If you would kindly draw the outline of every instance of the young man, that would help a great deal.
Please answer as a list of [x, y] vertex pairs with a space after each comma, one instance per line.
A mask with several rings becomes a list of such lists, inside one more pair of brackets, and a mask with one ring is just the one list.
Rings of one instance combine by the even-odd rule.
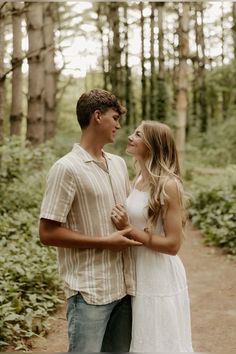
[[64, 280], [67, 303], [67, 312], [69, 343], [69, 351], [88, 352], [128, 352], [130, 344], [131, 322], [131, 314], [130, 295], [134, 295], [134, 273], [132, 257], [130, 246], [140, 244], [126, 237], [129, 230], [117, 231], [110, 217], [113, 206], [118, 203], [124, 203], [129, 191], [129, 182], [125, 162], [118, 156], [103, 152], [103, 145], [114, 142], [116, 133], [120, 126], [119, 118], [125, 111], [118, 101], [116, 97], [107, 91], [96, 89], [82, 95], [77, 102], [76, 114], [82, 131], [80, 144], [75, 144], [72, 151], [57, 161], [50, 170], [47, 180], [47, 185], [41, 208], [39, 233], [41, 242], [46, 245], [58, 247], [58, 255], [59, 271]]

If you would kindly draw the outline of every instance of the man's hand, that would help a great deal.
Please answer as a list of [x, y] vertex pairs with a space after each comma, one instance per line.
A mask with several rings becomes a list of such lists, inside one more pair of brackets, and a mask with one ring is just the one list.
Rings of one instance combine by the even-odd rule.
[[108, 249], [114, 251], [121, 251], [131, 246], [139, 246], [143, 244], [139, 242], [128, 238], [129, 233], [131, 230], [131, 228], [128, 228], [124, 230], [117, 231], [113, 233], [109, 236], [106, 238], [107, 248]]

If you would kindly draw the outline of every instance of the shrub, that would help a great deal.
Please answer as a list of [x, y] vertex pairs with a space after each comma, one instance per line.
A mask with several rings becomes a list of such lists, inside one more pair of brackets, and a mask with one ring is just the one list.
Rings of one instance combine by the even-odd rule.
[[57, 273], [55, 249], [41, 246], [38, 236], [38, 221], [39, 209], [42, 198], [43, 188], [48, 167], [56, 157], [49, 143], [39, 147], [23, 146], [19, 139], [14, 138], [5, 142], [0, 151], [1, 156], [0, 189], [1, 200], [0, 211], [0, 266], [1, 270], [0, 277], [0, 348], [12, 343], [19, 348], [24, 349], [23, 338], [28, 338], [45, 330], [45, 319], [60, 301], [61, 293], [61, 284]]
[[206, 243], [215, 245], [223, 248], [228, 253], [235, 255], [236, 253], [236, 236], [235, 232], [236, 228], [236, 201], [235, 197], [236, 187], [236, 183], [223, 188], [222, 187], [204, 188], [199, 191], [191, 198], [189, 212], [190, 217], [193, 223], [202, 230]]

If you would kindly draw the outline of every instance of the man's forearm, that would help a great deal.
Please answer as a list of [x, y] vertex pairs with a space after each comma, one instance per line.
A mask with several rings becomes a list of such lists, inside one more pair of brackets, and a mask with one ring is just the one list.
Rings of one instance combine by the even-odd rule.
[[62, 227], [60, 223], [55, 221], [45, 219], [41, 219], [40, 222], [39, 233], [41, 242], [46, 245], [67, 248], [77, 248], [86, 249], [90, 248], [101, 249], [108, 249], [114, 251], [120, 251], [126, 249], [127, 247], [140, 245], [140, 243], [129, 239], [125, 236], [131, 231], [128, 229], [117, 231], [109, 235], [102, 236], [92, 236], [81, 234], [78, 232]]
[[106, 237], [96, 236], [92, 236], [84, 235], [61, 226], [55, 226], [41, 220], [40, 222], [39, 233], [41, 242], [45, 245], [58, 247], [69, 248], [99, 248], [103, 249], [109, 247], [109, 241]]

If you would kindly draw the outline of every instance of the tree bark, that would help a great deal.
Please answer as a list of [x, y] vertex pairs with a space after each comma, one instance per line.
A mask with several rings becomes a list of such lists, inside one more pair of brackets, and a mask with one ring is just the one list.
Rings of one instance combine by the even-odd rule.
[[198, 4], [194, 2], [193, 6], [194, 10], [194, 28], [195, 36], [196, 50], [195, 54], [192, 58], [193, 69], [192, 90], [192, 105], [193, 125], [195, 126], [197, 125], [198, 111], [198, 101], [199, 103], [198, 87], [200, 87], [200, 85], [198, 81], [199, 79], [199, 75], [198, 75], [200, 63], [199, 53], [200, 41], [199, 29], [198, 20], [198, 10], [197, 8]]
[[199, 41], [201, 49], [202, 56], [201, 57], [199, 65], [199, 74], [198, 72], [200, 85], [199, 90], [199, 94], [200, 114], [200, 130], [201, 132], [205, 132], [207, 131], [208, 123], [207, 104], [206, 85], [206, 73], [205, 64], [206, 60], [205, 53], [205, 47], [204, 24], [204, 4], [202, 3], [198, 3], [199, 7], [201, 20], [201, 24], [199, 28], [200, 30], [200, 36]]
[[141, 3], [140, 1], [139, 6], [140, 13], [141, 19], [140, 17], [141, 33], [141, 72], [142, 70], [141, 78], [141, 82], [142, 90], [141, 97], [142, 115], [142, 119], [145, 120], [147, 119], [147, 88], [146, 77], [145, 60], [144, 41], [145, 40], [144, 31], [144, 17], [143, 10], [144, 10], [142, 1]]
[[44, 140], [50, 139], [55, 136], [56, 124], [56, 91], [57, 73], [54, 59], [55, 49], [54, 32], [55, 26], [54, 22], [55, 12], [55, 3], [45, 3], [44, 6], [44, 24], [43, 31], [44, 29], [45, 52], [45, 96], [44, 94], [45, 102], [45, 133]]
[[187, 92], [188, 94], [188, 76], [187, 59], [189, 55], [189, 41], [188, 37], [189, 25], [189, 3], [184, 3], [180, 5], [182, 10], [179, 21], [179, 69], [178, 82], [176, 104], [176, 141], [177, 147], [179, 154], [180, 161], [182, 164], [184, 157], [186, 132], [187, 109], [188, 103]]
[[112, 31], [112, 44], [110, 56], [111, 71], [110, 72], [111, 79], [112, 91], [120, 100], [123, 104], [125, 99], [124, 95], [123, 78], [121, 64], [121, 57], [120, 38], [120, 34], [119, 11], [119, 6], [120, 6], [118, 2], [109, 2], [109, 10], [110, 27]]
[[151, 5], [150, 26], [150, 66], [151, 70], [150, 75], [150, 90], [149, 94], [150, 104], [150, 119], [152, 120], [156, 119], [156, 80], [155, 59], [155, 53], [154, 49], [155, 39], [154, 33], [155, 21], [155, 3], [151, 1]]
[[44, 133], [45, 129], [44, 122], [45, 107], [44, 94], [45, 83], [44, 60], [44, 47], [43, 24], [43, 4], [38, 2], [28, 2], [26, 15], [28, 32], [29, 49], [28, 54], [29, 73], [28, 76], [28, 102], [27, 125], [27, 131], [26, 138], [34, 145], [41, 144], [44, 140]]
[[4, 135], [4, 112], [5, 92], [5, 78], [3, 78], [4, 72], [4, 63], [5, 43], [5, 16], [3, 7], [0, 11], [0, 144], [2, 144]]
[[224, 46], [225, 41], [225, 37], [224, 22], [224, 4], [222, 1], [221, 6], [221, 19], [220, 17], [221, 25], [221, 63], [223, 67], [224, 64], [224, 50], [225, 44]]
[[103, 77], [103, 86], [104, 90], [107, 90], [108, 88], [108, 77], [106, 67], [106, 63], [107, 59], [105, 53], [104, 31], [104, 21], [102, 21], [102, 15], [106, 5], [104, 7], [104, 4], [100, 3], [98, 3], [96, 8], [97, 12], [97, 27], [100, 34], [101, 46], [101, 58], [102, 64], [101, 62]]
[[22, 12], [23, 8], [22, 3], [12, 2], [12, 15], [13, 37], [13, 45], [12, 64], [13, 68], [12, 79], [12, 98], [10, 120], [10, 135], [21, 135], [21, 129], [23, 113], [22, 102], [23, 98], [22, 79], [22, 59], [23, 55], [22, 46]]
[[163, 18], [163, 14], [165, 3], [161, 2], [157, 2], [156, 5], [157, 5], [158, 13], [158, 49], [158, 58], [159, 68], [157, 78], [157, 119], [161, 121], [165, 121], [166, 117], [166, 106], [167, 104], [166, 99], [167, 95], [166, 93], [165, 72], [164, 50], [164, 39]]
[[128, 5], [125, 1], [123, 4], [124, 16], [124, 42], [125, 62], [125, 99], [127, 112], [126, 113], [126, 125], [129, 126], [131, 122], [131, 102], [132, 104], [131, 95], [131, 87], [132, 83], [131, 76], [131, 69], [129, 66], [129, 61], [128, 63], [129, 55], [129, 38], [128, 33], [129, 29], [128, 24], [128, 15], [127, 11], [128, 9]]
[[233, 43], [234, 55], [235, 61], [236, 59], [236, 2], [233, 2], [232, 7], [233, 23], [232, 29], [233, 39]]
[[235, 84], [234, 93], [234, 105], [236, 110], [236, 107], [236, 74], [236, 2], [233, 2], [232, 7], [233, 22], [232, 31], [233, 40], [234, 58], [234, 62], [233, 60], [234, 66], [234, 80]]

